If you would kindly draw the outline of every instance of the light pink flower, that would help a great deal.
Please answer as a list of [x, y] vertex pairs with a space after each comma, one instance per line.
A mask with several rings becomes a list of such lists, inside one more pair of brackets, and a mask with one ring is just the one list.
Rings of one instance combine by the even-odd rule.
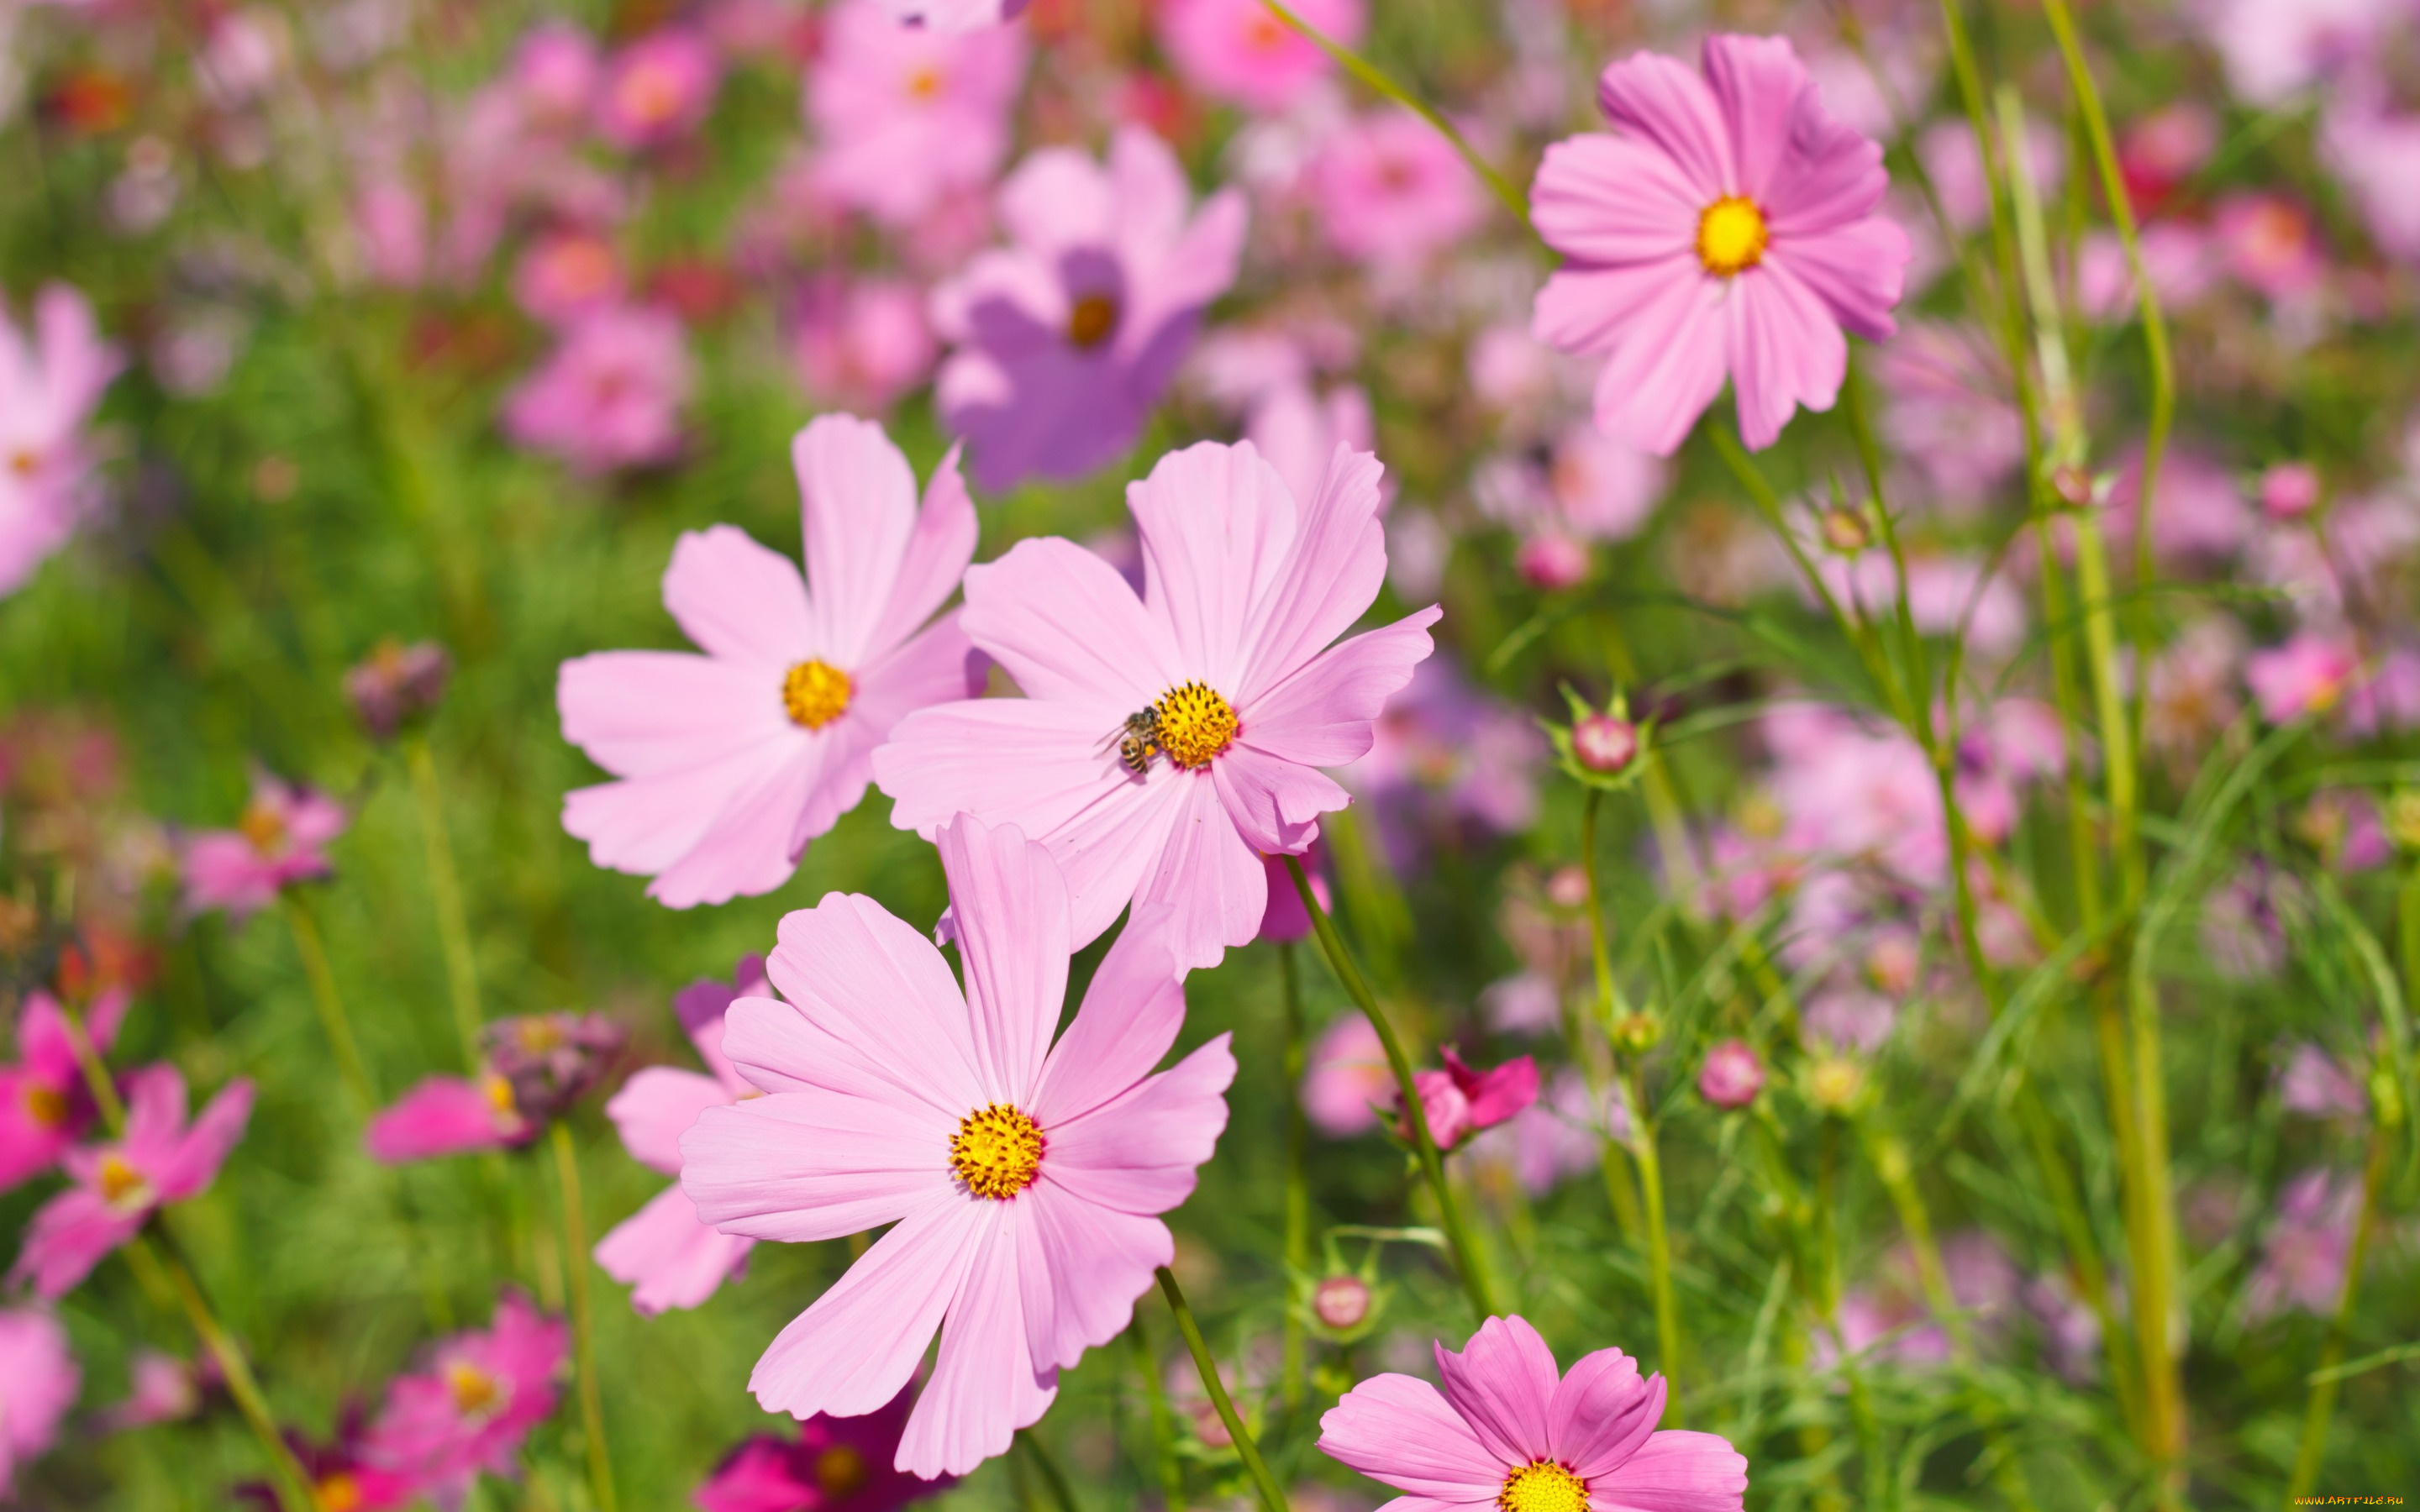
[[2273, 303], [2307, 296], [2319, 286], [2326, 273], [2326, 262], [2310, 213], [2299, 204], [2279, 194], [2244, 192], [2226, 195], [2216, 205], [2212, 231], [2229, 271], [2239, 282]]
[[40, 1458], [53, 1445], [60, 1425], [76, 1399], [82, 1375], [70, 1350], [66, 1331], [49, 1312], [20, 1308], [0, 1311], [0, 1499], [11, 1496], [17, 1469]]
[[[2173, 446], [2163, 458], [2151, 524], [2154, 552], [2163, 563], [2209, 563], [2236, 554], [2250, 539], [2257, 520], [2234, 474], [2201, 451]], [[2102, 532], [2123, 561], [2132, 561], [2134, 514], [2140, 488], [2141, 452], [2138, 448], [2128, 454], [2111, 486]]]
[[2323, 158], [2348, 190], [2380, 252], [2407, 264], [2420, 260], [2420, 115], [2397, 112], [2365, 92], [2332, 100], [2322, 118], [2319, 144]]
[[1710, 1103], [1729, 1110], [1749, 1105], [1763, 1087], [1767, 1075], [1753, 1047], [1737, 1039], [1722, 1041], [1708, 1051], [1702, 1062], [1697, 1084], [1699, 1093]]
[[806, 845], [861, 800], [871, 773], [869, 756], [908, 711], [967, 695], [974, 687], [968, 641], [954, 614], [933, 618], [963, 574], [976, 546], [977, 522], [952, 453], [934, 472], [919, 507], [912, 471], [876, 424], [831, 414], [812, 422], [792, 442], [800, 492], [806, 573], [731, 525], [682, 536], [664, 579], [665, 606], [705, 655], [644, 651], [596, 653], [563, 664], [557, 696], [565, 736], [619, 779], [568, 794], [563, 822], [598, 865], [655, 877], [647, 892], [673, 908], [770, 891], [790, 877]]
[[1544, 1196], [1563, 1180], [1599, 1166], [1604, 1140], [1610, 1137], [1606, 1107], [1591, 1094], [1577, 1069], [1567, 1066], [1559, 1071], [1540, 1097], [1504, 1123], [1475, 1135], [1466, 1146], [1469, 1162], [1483, 1171], [1492, 1166], [1504, 1171], [1533, 1197]]
[[2281, 647], [2254, 653], [2245, 663], [2245, 680], [2258, 702], [2263, 718], [2272, 724], [2286, 723], [2308, 714], [2326, 712], [2339, 702], [2357, 674], [2360, 663], [2352, 646], [2317, 631], [2299, 631]]
[[2269, 466], [2260, 476], [2258, 493], [2262, 511], [2273, 520], [2288, 520], [2302, 517], [2317, 506], [2323, 494], [2322, 479], [2316, 469], [2304, 461], [2283, 461]]
[[172, 1066], [157, 1065], [133, 1072], [126, 1082], [128, 1112], [123, 1135], [113, 1143], [70, 1150], [62, 1162], [76, 1185], [52, 1197], [33, 1215], [8, 1281], [30, 1280], [38, 1296], [54, 1301], [77, 1286], [101, 1258], [134, 1237], [153, 1211], [165, 1204], [183, 1201], [207, 1189], [243, 1132], [253, 1107], [253, 1084], [241, 1078], [227, 1084], [189, 1125], [184, 1079]]
[[552, 1414], [557, 1399], [556, 1380], [566, 1362], [568, 1335], [562, 1320], [544, 1318], [520, 1294], [508, 1292], [500, 1299], [490, 1329], [456, 1334], [436, 1345], [423, 1371], [396, 1378], [362, 1449], [365, 1460], [376, 1469], [404, 1475], [441, 1507], [455, 1508], [481, 1472], [513, 1480], [517, 1450], [531, 1428]]
[[[20, 1060], [0, 1070], [0, 1193], [12, 1188], [53, 1165], [91, 1123], [96, 1109], [73, 1050], [64, 1011], [50, 992], [38, 988], [27, 994], [16, 1028]], [[84, 1027], [96, 1055], [105, 1055], [114, 1041], [131, 996], [123, 988], [102, 993], [85, 1012]]]
[[2361, 1086], [2332, 1054], [2308, 1041], [2298, 1044], [2277, 1078], [2281, 1104], [2290, 1111], [2317, 1118], [2360, 1118], [2368, 1111], [2368, 1100]]
[[2279, 1196], [2276, 1214], [2267, 1235], [2245, 1298], [2245, 1315], [2256, 1322], [2295, 1308], [2324, 1316], [2335, 1312], [2350, 1257], [2350, 1242], [2361, 1199], [2359, 1179], [2339, 1180], [2324, 1169], [2314, 1169], [2295, 1178]]
[[828, 14], [822, 52], [806, 79], [805, 112], [821, 143], [816, 178], [833, 197], [895, 228], [912, 225], [950, 199], [977, 192], [993, 179], [1009, 147], [1008, 116], [1024, 73], [1027, 49], [1021, 33], [1006, 26], [969, 30], [901, 26], [871, 0], [848, 0]]
[[1154, 910], [1134, 920], [1103, 962], [1071, 1026], [1052, 1046], [1075, 939], [1072, 897], [1049, 854], [1017, 832], [962, 818], [938, 835], [967, 987], [926, 937], [861, 896], [835, 894], [783, 919], [769, 975], [790, 1002], [744, 998], [729, 1011], [722, 1051], [768, 1096], [706, 1111], [681, 1141], [682, 1182], [703, 1219], [734, 1235], [801, 1242], [894, 1226], [767, 1350], [750, 1385], [766, 1410], [848, 1416], [876, 1411], [910, 1381], [938, 1326], [941, 1347], [893, 1462], [913, 1474], [962, 1473], [1009, 1447], [1014, 1430], [1037, 1421], [1057, 1395], [1057, 1373], [1127, 1327], [1134, 1301], [1174, 1251], [1161, 1214], [1184, 1202], [1227, 1119], [1223, 1094], [1236, 1069], [1224, 1034], [1155, 1075], [1184, 1018], [1181, 975]]
[[[703, 1073], [668, 1066], [649, 1066], [631, 1076], [605, 1107], [629, 1153], [641, 1163], [675, 1179], [681, 1174], [680, 1139], [706, 1108], [729, 1104], [756, 1094], [721, 1051], [725, 1011], [739, 997], [770, 997], [761, 957], [749, 956], [735, 970], [736, 986], [710, 980], [694, 982], [676, 996], [674, 1008], [707, 1071]], [[632, 1306], [644, 1316], [700, 1305], [744, 1265], [754, 1241], [720, 1232], [701, 1222], [677, 1180], [600, 1240], [594, 1252], [597, 1265], [617, 1281], [633, 1287]]]
[[2370, 50], [2387, 24], [2406, 13], [2399, 0], [2215, 0], [2203, 25], [2224, 62], [2230, 85], [2239, 97], [2256, 106], [2279, 106], [2306, 87], [2338, 74]]
[[323, 793], [256, 772], [251, 800], [234, 830], [198, 832], [185, 839], [180, 858], [186, 909], [196, 912], [222, 908], [238, 920], [271, 903], [287, 885], [328, 876], [334, 870], [324, 848], [348, 826], [349, 818], [342, 807]]
[[[1180, 74], [1195, 88], [1207, 95], [1265, 112], [1280, 111], [1298, 101], [1332, 67], [1325, 53], [1282, 22], [1260, 0], [1170, 0], [1160, 8], [1158, 25], [1161, 45]], [[1348, 48], [1357, 45], [1365, 22], [1363, 0], [1304, 0], [1288, 8], [1329, 39]]]
[[952, 1478], [921, 1479], [892, 1468], [912, 1405], [911, 1390], [905, 1389], [888, 1404], [868, 1415], [847, 1418], [818, 1414], [799, 1424], [795, 1440], [762, 1434], [752, 1437], [730, 1454], [692, 1496], [700, 1512], [892, 1512], [909, 1504], [935, 1495], [954, 1484]]
[[1322, 1034], [1311, 1049], [1300, 1095], [1306, 1114], [1312, 1125], [1330, 1137], [1349, 1137], [1378, 1126], [1378, 1108], [1388, 1103], [1398, 1088], [1376, 1031], [1358, 1011], [1342, 1015]]
[[[2193, 304], [2213, 286], [2222, 265], [2215, 240], [2202, 226], [2173, 221], [2158, 221], [2143, 228], [2138, 242], [2147, 275], [2164, 309], [2171, 313]], [[2083, 314], [2095, 319], [2115, 320], [2132, 315], [2137, 297], [2132, 271], [2123, 245], [2114, 231], [2087, 231], [2077, 251], [2075, 277], [2078, 306]]]
[[[1469, 1067], [1450, 1045], [1440, 1051], [1444, 1071], [1416, 1071], [1414, 1081], [1432, 1139], [1440, 1150], [1450, 1151], [1473, 1134], [1512, 1119], [1537, 1101], [1541, 1078], [1533, 1057], [1526, 1055], [1485, 1070]], [[1409, 1119], [1398, 1110], [1398, 1132], [1406, 1139], [1412, 1138]]]
[[627, 151], [657, 146], [692, 131], [710, 111], [720, 82], [721, 63], [711, 45], [702, 37], [680, 27], [666, 27], [627, 44], [611, 59], [596, 100], [596, 122], [600, 136]]
[[[893, 824], [931, 837], [958, 811], [1018, 825], [1053, 852], [1067, 878], [1079, 944], [1101, 934], [1127, 905], [1171, 904], [1170, 947], [1183, 967], [1209, 966], [1257, 933], [1267, 902], [1263, 853], [1302, 854], [1318, 836], [1318, 815], [1346, 806], [1349, 794], [1317, 768], [1347, 764], [1371, 748], [1373, 720], [1430, 651], [1435, 607], [1329, 647], [1375, 599], [1385, 570], [1376, 458], [1339, 448], [1319, 494], [1301, 507], [1249, 444], [1203, 443], [1167, 456], [1127, 494], [1145, 553], [1146, 590], [1140, 599], [1109, 563], [1063, 538], [1030, 539], [967, 575], [966, 635], [1015, 677], [1027, 697], [957, 702], [910, 714], [874, 760], [876, 780], [894, 800]], [[1138, 711], [1156, 711], [1156, 733], [1138, 769], [1122, 757], [1118, 739]]]
[[1916, 464], [1930, 489], [1949, 506], [1980, 505], [2017, 468], [2024, 458], [2024, 434], [2001, 363], [1979, 329], [1929, 320], [1911, 324], [1877, 352], [1872, 372], [1889, 400], [1882, 417], [1882, 431], [1894, 449]]
[[1466, 163], [1433, 125], [1408, 110], [1394, 108], [1361, 116], [1326, 139], [1308, 167], [1308, 185], [1331, 246], [1344, 256], [1366, 264], [1400, 269], [1418, 265], [1434, 253], [1452, 246], [1477, 226], [1488, 209], [1481, 187]]
[[1248, 215], [1240, 192], [1223, 189], [1188, 215], [1189, 191], [1181, 166], [1167, 146], [1141, 127], [1125, 127], [1113, 139], [1106, 167], [1073, 147], [1048, 147], [1030, 155], [1001, 187], [996, 208], [1014, 243], [981, 255], [933, 294], [935, 329], [955, 348], [939, 372], [936, 399], [949, 427], [968, 439], [977, 485], [997, 491], [1029, 477], [1076, 479], [1126, 453], [1184, 358], [1205, 307], [1234, 282]]
[[810, 283], [802, 293], [792, 320], [790, 350], [803, 383], [814, 399], [845, 409], [880, 411], [923, 381], [932, 370], [939, 350], [925, 315], [923, 292], [907, 281], [830, 274]]
[[373, 1159], [391, 1165], [481, 1150], [506, 1149], [530, 1142], [540, 1132], [541, 1124], [519, 1110], [509, 1080], [489, 1071], [475, 1080], [444, 1075], [426, 1077], [394, 1103], [372, 1117], [365, 1132], [365, 1148]]
[[537, 319], [552, 325], [566, 324], [620, 303], [625, 291], [624, 270], [613, 242], [604, 236], [590, 230], [566, 230], [536, 239], [520, 257], [513, 278], [513, 295], [522, 309]]
[[[1963, 116], [1942, 119], [1925, 129], [1916, 140], [1916, 150], [1941, 201], [1944, 214], [1957, 229], [1971, 234], [1985, 224], [1990, 216], [1991, 189], [1971, 126]], [[2039, 193], [2046, 200], [2054, 197], [2061, 180], [2066, 150], [2064, 135], [2045, 122], [2029, 120], [2026, 125], [2026, 162]]]
[[1433, 1512], [1498, 1504], [1513, 1512], [1565, 1506], [1651, 1509], [1654, 1512], [1739, 1512], [1747, 1483], [1746, 1460], [1718, 1435], [1655, 1429], [1667, 1399], [1661, 1374], [1641, 1378], [1636, 1362], [1615, 1348], [1586, 1354], [1564, 1376], [1543, 1339], [1526, 1319], [1488, 1318], [1459, 1354], [1434, 1347], [1444, 1390], [1406, 1374], [1384, 1374], [1363, 1381], [1321, 1418], [1320, 1450], [1354, 1469], [1406, 1493], [1388, 1504], [1395, 1512]]
[[505, 76], [514, 99], [535, 121], [542, 125], [563, 126], [584, 118], [592, 109], [604, 67], [596, 40], [575, 24], [558, 20], [542, 23], [525, 35], [517, 47]]
[[125, 363], [117, 349], [101, 340], [91, 306], [83, 295], [65, 284], [45, 285], [34, 301], [30, 332], [21, 332], [0, 301], [0, 595], [16, 591], [41, 562], [62, 546], [93, 502], [92, 456], [84, 432], [105, 390]]
[[667, 312], [644, 307], [613, 306], [596, 311], [570, 326], [560, 345], [506, 398], [502, 418], [507, 437], [520, 445], [557, 455], [576, 472], [591, 474], [668, 461], [682, 443], [679, 412], [693, 387], [694, 374], [681, 323]]
[[1673, 453], [1730, 377], [1736, 392], [1740, 431], [1751, 449], [1770, 445], [1797, 406], [1828, 410], [1846, 371], [1845, 331], [1876, 341], [1889, 337], [1912, 248], [1904, 230], [1875, 213], [1886, 184], [1879, 147], [1828, 116], [1787, 39], [1718, 35], [1704, 42], [1701, 77], [1672, 59], [1646, 53], [1608, 66], [1600, 79], [1599, 100], [1620, 134], [1578, 136], [1548, 147], [1532, 190], [1533, 220], [1543, 239], [1568, 259], [1537, 297], [1532, 328], [1540, 339], [1565, 350], [1608, 358], [1595, 392], [1598, 425], [1657, 455]]
[[181, 1421], [196, 1415], [202, 1407], [203, 1373], [194, 1363], [163, 1351], [147, 1349], [137, 1350], [130, 1365], [130, 1395], [100, 1414], [101, 1425], [106, 1432], [126, 1432], [166, 1422]]

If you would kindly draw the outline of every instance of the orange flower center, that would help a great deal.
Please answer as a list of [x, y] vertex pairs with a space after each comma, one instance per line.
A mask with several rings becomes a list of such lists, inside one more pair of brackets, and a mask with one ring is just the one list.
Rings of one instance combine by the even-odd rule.
[[845, 1497], [862, 1488], [869, 1478], [868, 1468], [862, 1455], [848, 1445], [834, 1445], [822, 1451], [814, 1460], [814, 1473], [817, 1486], [827, 1497], [837, 1498]]
[[792, 667], [785, 675], [783, 693], [784, 705], [792, 721], [807, 730], [818, 731], [845, 714], [853, 697], [853, 681], [849, 674], [817, 658], [810, 658]]
[[363, 1504], [364, 1495], [358, 1480], [351, 1473], [340, 1471], [319, 1479], [312, 1489], [318, 1512], [356, 1512]]
[[912, 100], [928, 101], [937, 98], [942, 91], [945, 82], [942, 72], [937, 66], [926, 64], [914, 69], [904, 81], [904, 91]]
[[273, 806], [256, 800], [247, 807], [238, 823], [238, 828], [258, 852], [268, 856], [283, 843], [287, 836], [287, 822], [282, 812]]
[[27, 1114], [36, 1123], [47, 1128], [56, 1128], [66, 1124], [70, 1106], [65, 1094], [50, 1087], [36, 1085], [27, 1088], [23, 1099], [23, 1104]]
[[1118, 302], [1111, 297], [1098, 293], [1084, 296], [1077, 301], [1070, 311], [1067, 328], [1068, 340], [1078, 348], [1091, 349], [1105, 342], [1114, 332], [1121, 314]]
[[509, 1384], [494, 1374], [466, 1362], [457, 1362], [447, 1366], [444, 1373], [446, 1384], [457, 1411], [465, 1417], [478, 1419], [492, 1417], [503, 1406], [509, 1393]]
[[992, 1103], [968, 1114], [951, 1141], [950, 1151], [954, 1170], [976, 1196], [996, 1200], [1011, 1198], [1035, 1180], [1046, 1145], [1041, 1128], [1030, 1116], [1010, 1103]]
[[9, 458], [10, 470], [22, 478], [30, 478], [40, 467], [40, 456], [31, 446], [19, 449]]
[[1729, 278], [1759, 263], [1769, 243], [1769, 230], [1761, 209], [1747, 198], [1727, 195], [1711, 204], [1701, 214], [1696, 247], [1704, 269], [1716, 276]]
[[147, 1177], [115, 1152], [103, 1157], [99, 1175], [100, 1189], [108, 1206], [121, 1214], [142, 1211], [153, 1205], [156, 1199], [155, 1191]]

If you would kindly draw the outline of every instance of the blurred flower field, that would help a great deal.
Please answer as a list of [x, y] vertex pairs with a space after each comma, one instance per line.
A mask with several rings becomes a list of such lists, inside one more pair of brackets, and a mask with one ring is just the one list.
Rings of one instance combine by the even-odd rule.
[[1023, 1512], [1701, 1512], [1983, 1505], [2029, 1512], [2256, 1506], [2420, 1491], [2420, 1155], [2410, 1013], [2420, 990], [2420, 9], [2406, 0], [0, 0], [0, 962], [12, 1044], [0, 1057], [0, 1504], [145, 1509], [887, 1512], [918, 1501]]

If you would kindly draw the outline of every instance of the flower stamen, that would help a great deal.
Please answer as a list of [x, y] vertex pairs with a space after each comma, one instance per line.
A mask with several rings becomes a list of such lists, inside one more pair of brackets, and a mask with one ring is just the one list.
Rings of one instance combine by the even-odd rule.
[[115, 1211], [121, 1213], [139, 1211], [153, 1205], [155, 1194], [149, 1180], [119, 1155], [112, 1153], [103, 1157], [99, 1173], [99, 1186], [105, 1202]]
[[995, 1103], [973, 1111], [963, 1119], [949, 1147], [953, 1168], [974, 1196], [1001, 1201], [1014, 1196], [1035, 1179], [1046, 1145], [1041, 1128], [1030, 1116], [1012, 1104]]
[[1696, 247], [1706, 271], [1727, 279], [1759, 263], [1771, 237], [1763, 213], [1754, 202], [1742, 196], [1727, 195], [1715, 201], [1701, 213]]
[[39, 1085], [27, 1087], [23, 1099], [26, 1114], [36, 1123], [46, 1128], [57, 1128], [69, 1121], [70, 1104], [66, 1095], [54, 1088]]
[[815, 1483], [825, 1496], [836, 1499], [845, 1497], [862, 1488], [870, 1477], [864, 1457], [851, 1446], [843, 1444], [827, 1447], [816, 1457], [814, 1466]]
[[1166, 692], [1156, 706], [1158, 714], [1157, 742], [1173, 765], [1189, 769], [1202, 768], [1226, 749], [1240, 729], [1236, 713], [1222, 696], [1196, 679]]
[[818, 731], [842, 716], [849, 706], [855, 689], [849, 674], [817, 658], [810, 658], [792, 667], [785, 675], [783, 693], [785, 709], [793, 722], [810, 731]]
[[509, 1393], [509, 1384], [494, 1374], [466, 1362], [456, 1361], [445, 1367], [445, 1381], [457, 1412], [463, 1417], [481, 1420], [492, 1417], [504, 1407]]
[[1535, 1459], [1511, 1472], [1496, 1500], [1500, 1512], [1588, 1512], [1589, 1499], [1587, 1484], [1568, 1468], [1554, 1460]]
[[1090, 349], [1104, 343], [1115, 331], [1121, 313], [1118, 301], [1109, 295], [1096, 293], [1086, 295], [1076, 301], [1070, 311], [1067, 328], [1068, 340], [1078, 348]]

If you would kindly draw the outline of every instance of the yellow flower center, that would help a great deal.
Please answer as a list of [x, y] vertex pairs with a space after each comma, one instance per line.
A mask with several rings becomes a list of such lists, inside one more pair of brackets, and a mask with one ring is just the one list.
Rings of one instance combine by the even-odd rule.
[[940, 94], [945, 81], [939, 68], [927, 64], [912, 69], [904, 82], [905, 92], [912, 100], [921, 101], [931, 100]]
[[991, 1103], [966, 1116], [950, 1144], [951, 1160], [955, 1172], [976, 1196], [1002, 1201], [1016, 1195], [1035, 1179], [1046, 1145], [1041, 1128], [1030, 1116], [1010, 1103]]
[[1238, 718], [1229, 702], [1199, 680], [1188, 682], [1165, 693], [1157, 704], [1157, 742], [1174, 765], [1184, 768], [1201, 768], [1223, 752], [1238, 732]]
[[865, 1458], [855, 1449], [846, 1445], [834, 1445], [822, 1451], [814, 1461], [814, 1473], [817, 1485], [827, 1497], [837, 1498], [847, 1496], [861, 1488], [869, 1477]]
[[99, 1175], [99, 1185], [105, 1201], [115, 1210], [122, 1213], [143, 1210], [152, 1205], [155, 1194], [149, 1180], [116, 1153], [103, 1157]]
[[783, 692], [784, 704], [791, 720], [809, 731], [818, 731], [845, 713], [854, 693], [853, 682], [848, 673], [814, 657], [793, 666], [785, 676]]
[[482, 1079], [481, 1087], [492, 1109], [499, 1115], [513, 1115], [517, 1113], [516, 1102], [512, 1086], [509, 1080], [500, 1075], [489, 1073]]
[[318, 1512], [357, 1512], [363, 1503], [363, 1493], [357, 1479], [348, 1472], [336, 1472], [319, 1480], [312, 1489]]
[[27, 1114], [34, 1122], [47, 1128], [55, 1128], [64, 1124], [69, 1118], [70, 1106], [66, 1095], [49, 1087], [35, 1085], [25, 1090], [23, 1103]]
[[1120, 316], [1119, 303], [1108, 295], [1094, 293], [1077, 300], [1070, 312], [1067, 329], [1068, 340], [1078, 348], [1089, 349], [1098, 346], [1109, 338], [1115, 329]]
[[287, 826], [283, 816], [275, 808], [256, 800], [247, 807], [238, 823], [238, 828], [259, 853], [267, 856], [285, 841]]
[[40, 457], [31, 447], [25, 447], [15, 452], [10, 459], [10, 469], [21, 477], [31, 478], [40, 466]]
[[1702, 212], [1698, 236], [1698, 252], [1702, 264], [1708, 272], [1727, 278], [1759, 263], [1769, 242], [1769, 231], [1762, 212], [1750, 199], [1727, 195], [1714, 202]]
[[1506, 1478], [1496, 1501], [1500, 1512], [1589, 1512], [1589, 1497], [1586, 1483], [1565, 1466], [1551, 1460], [1538, 1459], [1515, 1469]]
[[457, 1362], [446, 1366], [445, 1381], [456, 1409], [464, 1417], [484, 1419], [491, 1416], [502, 1408], [507, 1394], [507, 1384], [494, 1374], [464, 1362]]

